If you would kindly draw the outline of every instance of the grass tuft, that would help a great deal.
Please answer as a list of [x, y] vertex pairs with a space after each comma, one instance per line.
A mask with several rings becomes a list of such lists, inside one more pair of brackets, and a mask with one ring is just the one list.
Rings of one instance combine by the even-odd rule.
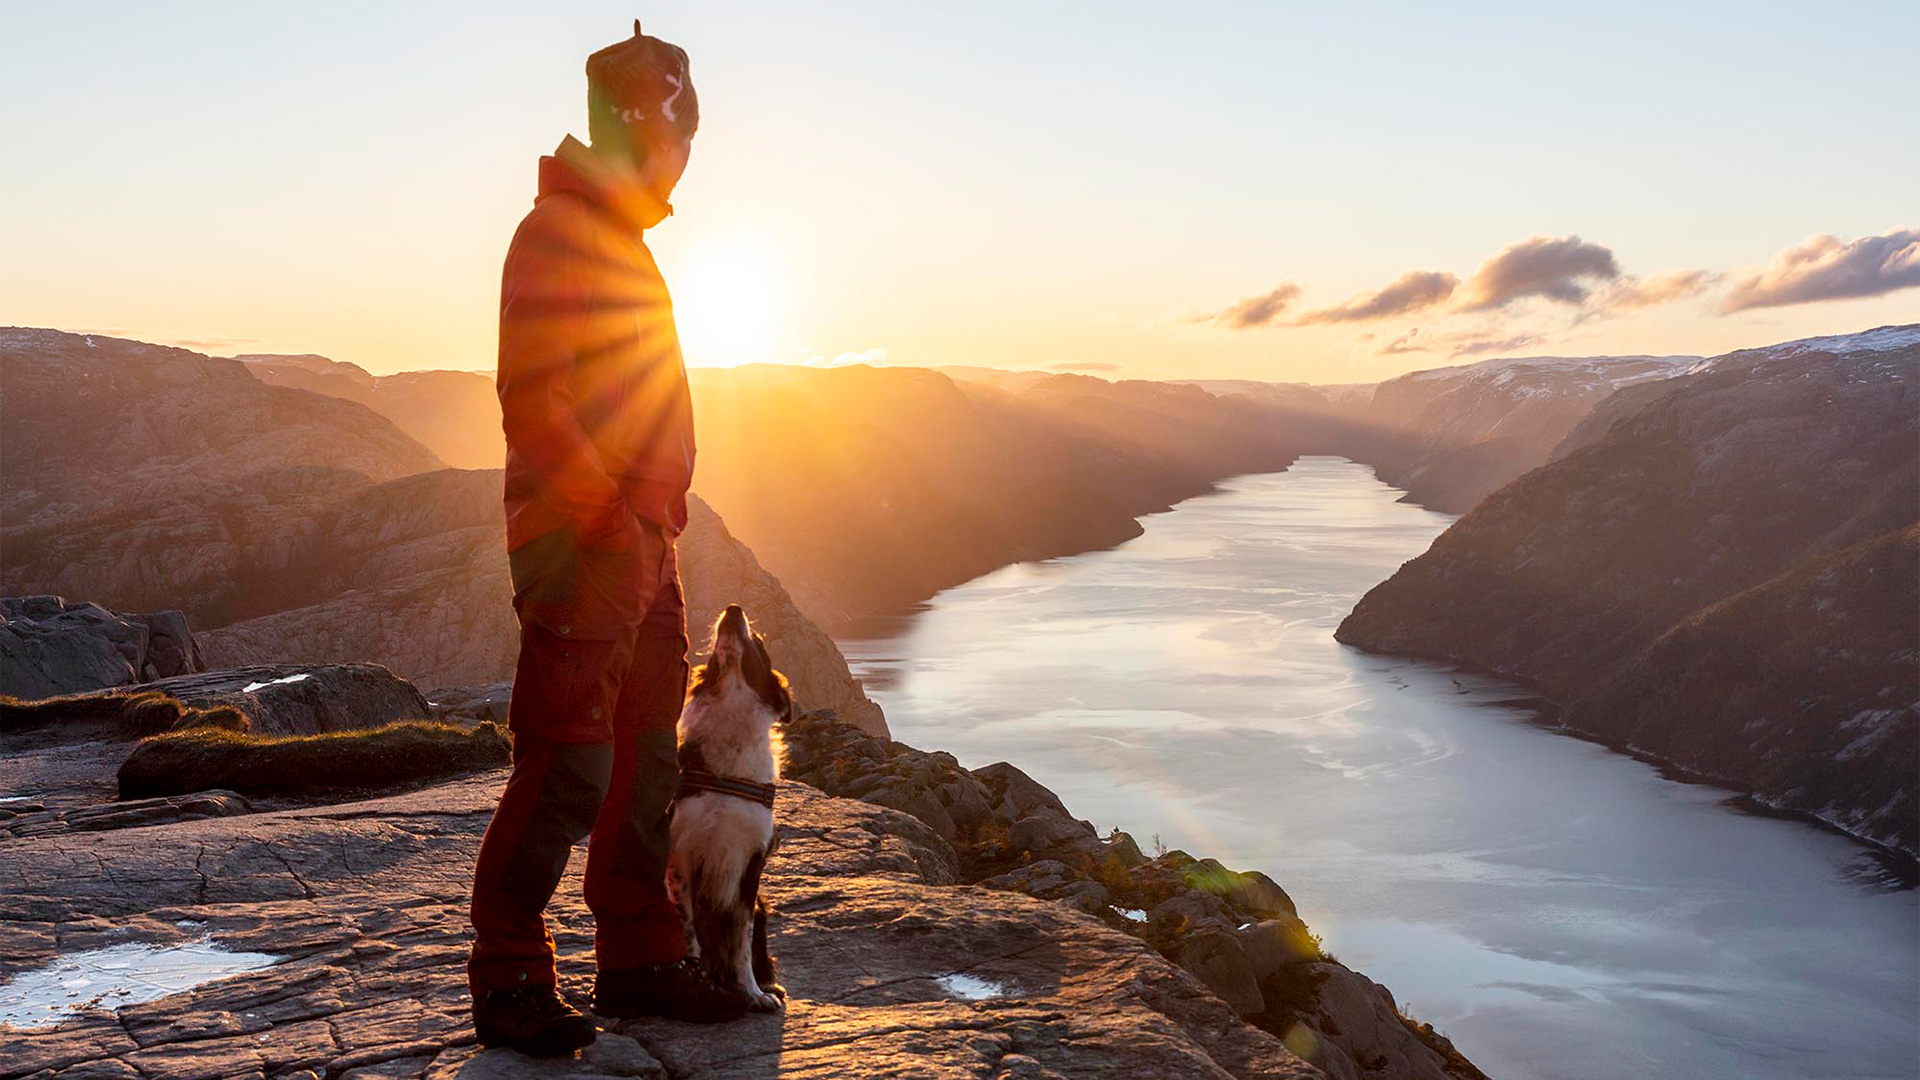
[[158, 735], [141, 741], [118, 772], [119, 794], [124, 799], [182, 794], [222, 788], [250, 796], [307, 794], [311, 792], [380, 789], [505, 766], [510, 762], [511, 738], [501, 726], [485, 722], [472, 729], [429, 721], [405, 721], [374, 728], [314, 735], [262, 737], [206, 726]]
[[71, 695], [31, 701], [0, 695], [0, 733], [40, 731], [52, 734], [64, 726], [81, 725], [97, 730], [103, 727], [120, 736], [136, 737], [201, 727], [211, 727], [243, 732], [250, 727], [249, 717], [233, 706], [223, 705], [205, 709], [192, 707], [165, 692], [134, 687], [103, 694]]

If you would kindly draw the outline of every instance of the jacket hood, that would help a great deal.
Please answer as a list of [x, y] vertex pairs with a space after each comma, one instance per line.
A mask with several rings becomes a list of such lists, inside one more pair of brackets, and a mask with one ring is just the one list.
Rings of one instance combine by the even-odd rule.
[[672, 213], [671, 205], [639, 182], [631, 168], [623, 168], [599, 155], [569, 134], [552, 154], [539, 159], [538, 197], [565, 192], [579, 195], [606, 212], [628, 223], [637, 231], [653, 227]]

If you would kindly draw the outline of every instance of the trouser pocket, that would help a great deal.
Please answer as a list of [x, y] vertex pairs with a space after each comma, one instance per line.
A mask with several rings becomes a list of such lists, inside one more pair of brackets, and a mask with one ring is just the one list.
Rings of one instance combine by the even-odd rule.
[[634, 627], [614, 637], [565, 636], [536, 621], [522, 626], [521, 645], [509, 707], [509, 728], [517, 735], [527, 735], [561, 743], [612, 742], [613, 722], [623, 682], [631, 665], [639, 628]]

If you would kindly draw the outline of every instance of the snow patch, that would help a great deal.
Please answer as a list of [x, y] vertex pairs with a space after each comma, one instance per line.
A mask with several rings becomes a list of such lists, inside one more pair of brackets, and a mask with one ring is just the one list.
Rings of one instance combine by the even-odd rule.
[[311, 677], [310, 673], [303, 672], [292, 675], [267, 681], [249, 683], [243, 689], [243, 693], [252, 693], [273, 685], [290, 684], [306, 680]]

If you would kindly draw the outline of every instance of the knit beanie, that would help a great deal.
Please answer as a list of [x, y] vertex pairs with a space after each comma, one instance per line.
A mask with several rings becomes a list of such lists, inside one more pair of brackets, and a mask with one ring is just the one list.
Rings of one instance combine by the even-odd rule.
[[687, 53], [679, 47], [642, 33], [639, 19], [634, 20], [634, 36], [592, 53], [586, 63], [589, 93], [589, 135], [596, 144], [619, 140], [643, 146], [690, 138], [698, 128], [698, 102], [691, 80]]

